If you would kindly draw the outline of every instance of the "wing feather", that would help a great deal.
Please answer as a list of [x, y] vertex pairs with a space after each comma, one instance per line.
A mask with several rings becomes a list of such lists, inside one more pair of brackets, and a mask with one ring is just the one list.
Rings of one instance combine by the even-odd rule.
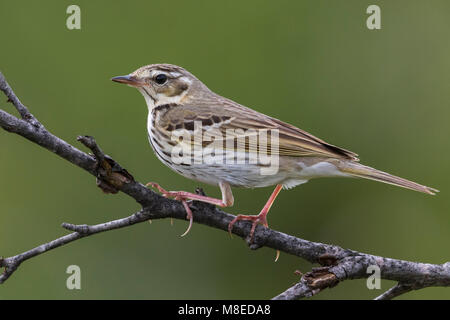
[[[316, 137], [311, 134], [285, 122], [268, 116], [238, 104], [230, 100], [221, 97], [214, 101], [209, 100], [203, 104], [189, 105], [191, 104], [180, 105], [162, 110], [159, 118], [160, 126], [171, 128], [180, 128], [180, 120], [185, 129], [192, 129], [194, 121], [201, 121], [203, 129], [210, 134], [214, 136], [214, 141], [223, 140], [224, 149], [226, 149], [226, 140], [230, 139], [234, 140], [254, 135], [252, 131], [247, 129], [263, 130], [278, 130], [279, 138], [278, 154], [281, 156], [302, 157], [326, 157], [359, 161], [356, 154], [352, 152], [330, 144]], [[245, 138], [245, 152], [257, 152], [258, 147], [251, 144]], [[270, 139], [268, 139], [268, 150], [270, 150]], [[235, 143], [227, 145], [236, 147]], [[191, 141], [192, 145], [196, 142]], [[243, 131], [245, 137], [242, 136]]]

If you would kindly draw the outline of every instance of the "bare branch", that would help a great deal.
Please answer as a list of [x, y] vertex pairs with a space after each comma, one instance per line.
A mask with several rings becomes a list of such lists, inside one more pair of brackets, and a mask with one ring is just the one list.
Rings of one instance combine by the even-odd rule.
[[[0, 277], [0, 283], [4, 282], [15, 272], [22, 262], [76, 240], [102, 232], [125, 227], [148, 220], [166, 218], [186, 219], [186, 210], [180, 202], [168, 199], [150, 190], [135, 180], [131, 174], [110, 157], [104, 154], [92, 137], [82, 135], [77, 139], [92, 151], [93, 156], [83, 152], [47, 131], [18, 99], [0, 72], [0, 88], [20, 113], [22, 120], [0, 109], [0, 127], [9, 132], [15, 133], [45, 148], [88, 172], [97, 178], [97, 182], [103, 191], [113, 193], [120, 191], [135, 199], [142, 207], [140, 211], [128, 217], [95, 225], [76, 225], [65, 223], [62, 226], [71, 233], [12, 257], [0, 259], [0, 267], [4, 267], [5, 271]], [[398, 285], [377, 298], [382, 299], [392, 298], [408, 291], [431, 286], [450, 286], [450, 262], [441, 265], [404, 261], [367, 254], [331, 245], [314, 242], [302, 239], [260, 226], [257, 227], [251, 244], [247, 239], [251, 226], [250, 222], [240, 221], [234, 225], [233, 233], [246, 240], [252, 250], [265, 246], [300, 257], [312, 263], [317, 263], [322, 266], [305, 274], [297, 284], [273, 299], [295, 299], [312, 296], [345, 280], [369, 277], [366, 269], [374, 264], [380, 268], [381, 278], [398, 281]], [[210, 226], [228, 232], [228, 225], [235, 216], [226, 213], [211, 205], [194, 201], [190, 205], [193, 212], [194, 222]]]
[[[445, 287], [450, 286], [450, 262], [440, 265], [430, 264], [400, 260], [387, 258], [358, 252], [354, 252], [340, 257], [336, 255], [336, 260], [332, 265], [316, 269], [302, 277], [301, 281], [272, 299], [280, 299], [297, 298], [319, 293], [313, 290], [321, 290], [332, 287], [345, 280], [366, 278], [370, 275], [367, 271], [370, 266], [378, 266], [380, 269], [380, 277], [384, 279], [397, 281], [401, 284], [392, 288], [387, 292], [376, 299], [391, 299], [399, 295], [415, 289], [420, 289], [435, 286], [441, 286]], [[344, 250], [336, 246], [336, 249]]]
[[102, 232], [121, 228], [148, 220], [150, 217], [145, 210], [141, 210], [136, 213], [128, 217], [92, 226], [82, 225], [75, 225], [66, 223], [62, 223], [62, 227], [68, 230], [76, 232], [64, 236], [54, 240], [12, 257], [0, 259], [0, 267], [5, 267], [5, 272], [0, 275], [0, 284], [7, 280], [20, 265], [23, 262], [31, 258], [79, 239]]
[[412, 285], [402, 284], [399, 283], [374, 299], [375, 300], [390, 300], [398, 296], [411, 291], [415, 289], [419, 289], [420, 288], [415, 288], [414, 289]]
[[7, 101], [13, 103], [13, 104], [23, 119], [28, 122], [37, 127], [41, 127], [42, 126], [38, 120], [30, 113], [27, 107], [25, 107], [14, 93], [2, 73], [0, 71], [0, 90], [4, 92], [4, 93], [8, 99]]
[[302, 280], [292, 287], [288, 289], [282, 293], [271, 299], [274, 300], [296, 300], [298, 299], [310, 297], [320, 292], [322, 290], [318, 289], [313, 289], [309, 287], [305, 280]]

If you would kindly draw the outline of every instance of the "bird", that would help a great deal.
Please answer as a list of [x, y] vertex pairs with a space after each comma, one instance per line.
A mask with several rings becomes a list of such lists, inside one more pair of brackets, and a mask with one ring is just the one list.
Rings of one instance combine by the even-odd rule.
[[289, 189], [305, 183], [314, 178], [333, 177], [349, 177], [369, 179], [433, 195], [439, 191], [433, 188], [422, 185], [361, 164], [357, 154], [326, 142], [305, 131], [285, 122], [256, 111], [224, 97], [212, 91], [200, 80], [184, 68], [170, 64], [151, 64], [142, 67], [127, 75], [114, 77], [110, 80], [136, 88], [143, 96], [148, 108], [147, 128], [149, 142], [158, 159], [171, 169], [185, 177], [199, 182], [219, 187], [222, 195], [221, 199], [214, 198], [184, 191], [168, 191], [157, 183], [151, 182], [146, 185], [156, 188], [163, 196], [181, 201], [186, 211], [189, 225], [183, 236], [191, 229], [193, 217], [188, 201], [195, 200], [223, 207], [233, 206], [234, 202], [232, 187], [253, 188], [275, 186], [275, 189], [258, 215], [238, 215], [227, 225], [231, 236], [233, 226], [237, 221], [244, 220], [252, 222], [249, 236], [251, 241], [258, 223], [268, 228], [267, 214], [282, 189]]

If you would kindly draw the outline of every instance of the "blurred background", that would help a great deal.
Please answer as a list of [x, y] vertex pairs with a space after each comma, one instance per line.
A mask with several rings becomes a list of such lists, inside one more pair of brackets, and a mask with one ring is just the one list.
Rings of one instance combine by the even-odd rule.
[[[199, 184], [176, 174], [159, 162], [148, 145], [146, 129], [147, 106], [137, 90], [109, 81], [112, 76], [127, 74], [143, 65], [166, 62], [185, 67], [217, 93], [297, 126], [331, 143], [358, 153], [363, 163], [442, 190], [434, 197], [371, 181], [343, 179], [318, 179], [280, 194], [269, 215], [269, 224], [274, 229], [310, 240], [334, 244], [368, 253], [401, 259], [441, 264], [450, 260], [450, 179], [449, 119], [450, 115], [450, 3], [446, 1], [217, 1], [45, 1], [22, 1], [2, 0], [0, 4], [0, 26], [3, 35], [0, 53], [0, 68], [19, 97], [51, 132], [84, 150], [76, 140], [77, 134], [93, 135], [104, 150], [142, 182], [155, 181], [172, 190], [194, 190]], [[279, 294], [298, 280], [294, 270], [309, 271], [312, 265], [296, 257], [282, 253], [278, 262], [274, 264], [275, 251], [265, 248], [251, 252], [243, 241], [218, 230], [195, 224], [187, 237], [180, 238], [188, 223], [183, 221], [160, 220], [86, 238], [27, 261], [0, 289], [0, 298], [51, 299], [267, 299]], [[95, 185], [95, 179], [85, 172], [21, 137], [0, 130], [0, 256], [11, 256], [66, 234], [60, 226], [62, 222], [94, 224], [131, 215], [139, 208], [134, 200], [122, 194], [105, 196]], [[366, 299], [382, 294], [380, 290], [368, 290], [364, 279], [345, 282], [318, 295], [315, 299]], [[258, 214], [271, 192], [271, 188], [235, 191], [235, 204], [228, 213]], [[428, 288], [401, 297], [415, 299], [450, 299], [450, 289]], [[371, 3], [381, 6], [381, 30], [368, 30], [366, 9]], [[72, 3], [81, 7], [81, 30], [68, 30], [66, 9]], [[66, 269], [70, 264], [81, 267], [81, 290], [68, 290]], [[220, 196], [219, 189], [202, 185], [209, 196]], [[17, 114], [2, 96], [0, 109]], [[394, 282], [381, 280], [382, 291], [388, 289]]]

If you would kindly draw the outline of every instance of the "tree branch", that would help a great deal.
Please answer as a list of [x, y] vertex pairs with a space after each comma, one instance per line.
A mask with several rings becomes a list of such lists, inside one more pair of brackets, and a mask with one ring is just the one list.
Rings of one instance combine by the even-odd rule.
[[0, 266], [5, 268], [5, 272], [0, 275], [0, 283], [4, 283], [13, 273], [18, 268], [22, 262], [41, 254], [79, 239], [102, 232], [121, 228], [148, 220], [150, 216], [145, 210], [141, 210], [136, 213], [128, 217], [100, 224], [92, 226], [84, 225], [75, 225], [63, 222], [62, 227], [66, 229], [75, 232], [59, 238], [12, 257], [6, 258], [0, 260]]
[[[4, 282], [15, 272], [22, 262], [66, 244], [98, 233], [125, 227], [148, 220], [167, 218], [186, 219], [186, 211], [180, 202], [165, 198], [136, 181], [131, 174], [110, 157], [104, 154], [92, 137], [81, 136], [77, 139], [92, 151], [92, 155], [83, 152], [49, 132], [28, 110], [19, 100], [0, 72], [0, 88], [18, 111], [22, 119], [20, 119], [0, 109], [0, 126], [5, 130], [19, 135], [43, 147], [88, 172], [97, 178], [97, 183], [102, 190], [109, 193], [123, 192], [133, 198], [142, 206], [141, 210], [128, 217], [91, 226], [63, 223], [62, 227], [73, 232], [59, 238], [12, 257], [0, 259], [0, 266], [6, 270], [0, 276], [0, 283]], [[381, 278], [398, 281], [400, 284], [392, 288], [376, 299], [390, 299], [411, 290], [434, 286], [450, 286], [450, 262], [440, 265], [420, 263], [393, 259], [371, 255], [331, 245], [314, 242], [302, 239], [260, 226], [257, 226], [252, 243], [247, 237], [250, 231], [251, 224], [245, 221], [239, 221], [234, 226], [233, 233], [246, 240], [252, 250], [265, 246], [300, 257], [312, 263], [317, 263], [322, 266], [305, 274], [297, 284], [273, 299], [295, 299], [311, 296], [336, 285], [341, 281], [368, 277], [367, 267], [375, 265], [381, 269]], [[224, 212], [211, 205], [194, 201], [190, 205], [193, 211], [194, 222], [210, 226], [227, 232], [229, 224], [234, 216]]]
[[42, 127], [42, 126], [38, 120], [29, 112], [28, 108], [24, 106], [15, 94], [11, 88], [1, 72], [0, 73], [0, 90], [4, 92], [8, 99], [7, 102], [12, 102], [15, 107], [23, 119], [27, 121], [33, 125], [37, 127]]
[[374, 299], [375, 300], [390, 300], [402, 294], [406, 293], [415, 289], [412, 285], [398, 283], [393, 287]]

